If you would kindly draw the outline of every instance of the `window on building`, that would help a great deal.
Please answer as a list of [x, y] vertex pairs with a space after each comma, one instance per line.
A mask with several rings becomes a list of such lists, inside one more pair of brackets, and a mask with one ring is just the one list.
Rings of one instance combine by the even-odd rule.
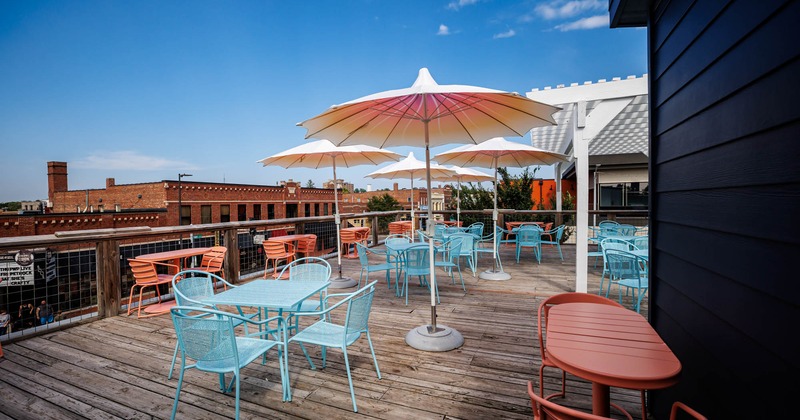
[[304, 207], [304, 216], [307, 217], [311, 215], [311, 207], [310, 203], [306, 203]]
[[220, 222], [230, 222], [230, 205], [220, 205]]
[[323, 213], [325, 216], [329, 215], [329, 210], [328, 203], [324, 203], [323, 206]]
[[600, 184], [599, 208], [607, 210], [620, 209], [646, 209], [648, 206], [648, 184], [643, 182], [634, 182], [630, 183], [606, 184]]
[[191, 218], [191, 206], [189, 205], [181, 205], [181, 210], [180, 225], [189, 225], [192, 223]]
[[267, 218], [268, 220], [275, 219], [275, 205], [273, 204], [268, 204], [267, 207]]
[[212, 210], [211, 205], [201, 205], [201, 224], [207, 224], [212, 223]]
[[253, 220], [261, 220], [261, 205], [259, 204], [254, 204], [253, 207]]
[[320, 215], [319, 208], [319, 203], [315, 203], [314, 206], [314, 216], [318, 216]]
[[246, 221], [247, 219], [247, 208], [246, 204], [239, 204], [237, 207], [237, 220], [240, 221]]
[[294, 218], [298, 217], [298, 204], [286, 204], [285, 209], [286, 218]]

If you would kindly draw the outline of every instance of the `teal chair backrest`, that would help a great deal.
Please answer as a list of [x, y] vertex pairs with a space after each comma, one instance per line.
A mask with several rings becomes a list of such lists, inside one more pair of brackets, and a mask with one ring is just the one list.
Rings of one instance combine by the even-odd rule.
[[405, 268], [412, 272], [415, 269], [424, 269], [429, 268], [428, 251], [428, 246], [416, 246], [405, 250]]
[[326, 281], [330, 279], [332, 270], [330, 264], [324, 259], [316, 257], [307, 257], [293, 261], [289, 266], [289, 281]]
[[533, 246], [538, 244], [541, 240], [541, 236], [542, 230], [536, 227], [526, 225], [522, 225], [516, 233], [517, 239], [518, 244], [522, 246]]
[[483, 236], [484, 223], [480, 222], [476, 222], [467, 227], [467, 233], [473, 234], [479, 238]]
[[[173, 279], [173, 289], [177, 306], [194, 307], [207, 307], [201, 303], [205, 299], [214, 296], [214, 291], [211, 276], [201, 272], [195, 271], [184, 271], [175, 275]], [[196, 277], [185, 277], [189, 274], [193, 274]]]
[[355, 292], [356, 296], [352, 297], [348, 305], [347, 315], [345, 321], [345, 342], [348, 343], [354, 341], [363, 332], [367, 330], [369, 317], [374, 295], [374, 286], [370, 286], [368, 290]]
[[180, 311], [172, 311], [173, 322], [179, 345], [184, 355], [199, 362], [227, 362], [224, 366], [232, 368], [239, 365], [239, 363], [233, 324], [231, 318], [220, 315], [214, 316], [204, 316], [200, 317], [186, 314]]
[[449, 240], [457, 239], [461, 240], [460, 253], [458, 254], [463, 256], [468, 255], [472, 255], [474, 248], [474, 243], [477, 238], [473, 234], [467, 233], [462, 232], [460, 233], [456, 233], [449, 236]]
[[443, 260], [450, 263], [451, 263], [460, 256], [463, 239], [457, 237], [455, 238], [451, 238], [440, 247], [443, 253]]
[[434, 239], [438, 241], [442, 241], [443, 239], [443, 235], [447, 226], [443, 224], [436, 224], [434, 227]]
[[617, 234], [621, 236], [631, 236], [635, 235], [637, 230], [635, 226], [626, 224], [621, 224], [616, 227]]
[[640, 259], [634, 255], [624, 251], [609, 249], [606, 253], [605, 257], [608, 265], [608, 269], [612, 277], [618, 280], [629, 279], [639, 280], [641, 278], [642, 268], [639, 263]]

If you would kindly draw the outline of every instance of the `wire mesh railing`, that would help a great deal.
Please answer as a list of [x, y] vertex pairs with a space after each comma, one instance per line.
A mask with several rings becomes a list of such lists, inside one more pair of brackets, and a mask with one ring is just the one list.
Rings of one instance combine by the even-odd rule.
[[[226, 278], [232, 281], [260, 275], [265, 272], [265, 259], [262, 243], [272, 237], [295, 233], [314, 234], [317, 239], [315, 252], [318, 256], [331, 257], [336, 253], [336, 228], [332, 216], [304, 218], [223, 223], [211, 225], [156, 228], [132, 232], [121, 229], [116, 233], [84, 231], [80, 236], [58, 237], [60, 236], [9, 238], [0, 239], [0, 310], [0, 340], [13, 339], [95, 316], [112, 316], [126, 310], [131, 289], [135, 282], [127, 260], [143, 255], [190, 248], [202, 248], [220, 245], [228, 248], [225, 266]], [[370, 244], [377, 245], [388, 233], [388, 221], [411, 220], [408, 212], [397, 211], [343, 215], [342, 227], [362, 226], [371, 227]], [[574, 212], [538, 212], [500, 211], [500, 225], [507, 221], [558, 221], [574, 231]], [[492, 211], [462, 211], [460, 216], [463, 227], [480, 221], [484, 225], [483, 235], [491, 234]], [[617, 221], [647, 227], [647, 218], [646, 213], [617, 215]], [[105, 241], [113, 242], [114, 253], [98, 252], [99, 244]], [[436, 220], [455, 220], [455, 212], [435, 212]], [[186, 268], [199, 266], [201, 256], [195, 256], [185, 261]], [[149, 303], [156, 299], [155, 291], [147, 291], [142, 302]], [[168, 295], [170, 286], [163, 285], [161, 292]], [[604, 213], [597, 218], [615, 218]], [[417, 227], [425, 226], [425, 216]], [[105, 266], [111, 267], [108, 271], [97, 268]], [[165, 268], [158, 268], [163, 274], [169, 271]]]

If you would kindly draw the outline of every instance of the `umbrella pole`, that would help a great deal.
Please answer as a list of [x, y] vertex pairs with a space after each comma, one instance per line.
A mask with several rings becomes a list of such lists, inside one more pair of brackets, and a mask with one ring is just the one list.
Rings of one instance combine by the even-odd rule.
[[[436, 294], [435, 261], [433, 238], [434, 226], [432, 222], [433, 217], [431, 198], [430, 158], [428, 125], [429, 120], [423, 119], [425, 135], [427, 191], [428, 197], [428, 219], [427, 228], [430, 236], [429, 241], [429, 257], [431, 300], [431, 325], [416, 327], [408, 332], [405, 339], [407, 344], [416, 349], [426, 351], [448, 351], [461, 347], [464, 343], [464, 338], [458, 331], [444, 325], [436, 325]], [[425, 115], [427, 115], [427, 103], [423, 100]]]
[[346, 278], [342, 276], [341, 240], [340, 237], [340, 226], [341, 222], [338, 204], [338, 193], [336, 181], [337, 180], [336, 169], [336, 157], [332, 156], [333, 178], [334, 194], [335, 200], [334, 204], [335, 216], [337, 257], [338, 269], [338, 278], [332, 279], [329, 288], [335, 289], [348, 288], [358, 284], [351, 278]]
[[460, 226], [460, 192], [461, 186], [460, 177], [458, 180], [457, 203], [457, 222], [456, 226]]
[[497, 177], [498, 168], [497, 156], [494, 157], [494, 207], [492, 216], [493, 218], [493, 231], [492, 235], [493, 245], [493, 268], [480, 273], [479, 278], [489, 280], [508, 280], [512, 277], [507, 273], [505, 273], [502, 269], [498, 269], [497, 258], [498, 249], [497, 248], [498, 243], [497, 236], [498, 209], [497, 206], [497, 192], [498, 188]]
[[411, 212], [411, 220], [412, 224], [411, 235], [411, 240], [413, 243], [414, 239], [414, 234], [416, 229], [415, 218], [414, 204], [413, 183], [413, 173], [412, 171], [411, 178]]

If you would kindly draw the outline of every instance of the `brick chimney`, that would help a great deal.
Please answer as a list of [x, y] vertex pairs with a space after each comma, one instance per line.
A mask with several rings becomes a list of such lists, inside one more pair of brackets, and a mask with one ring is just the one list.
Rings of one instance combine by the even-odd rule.
[[115, 185], [115, 178], [106, 178], [106, 188], [114, 187]]
[[59, 192], [64, 192], [68, 191], [68, 183], [67, 162], [58, 162], [52, 161], [47, 163], [48, 170], [47, 174], [48, 178], [48, 200], [52, 203], [54, 200], [54, 193]]
[[399, 190], [399, 186], [397, 182], [393, 183], [393, 191], [396, 192]]

